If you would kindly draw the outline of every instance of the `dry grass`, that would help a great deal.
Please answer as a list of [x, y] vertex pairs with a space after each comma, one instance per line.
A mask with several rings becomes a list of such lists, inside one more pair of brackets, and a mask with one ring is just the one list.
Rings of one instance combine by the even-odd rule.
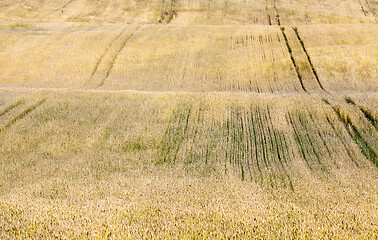
[[[96, 62], [103, 52], [109, 42], [119, 33], [119, 29], [111, 26], [107, 27], [81, 26], [74, 24], [45, 24], [43, 23], [35, 28], [20, 30], [10, 30], [5, 26], [0, 37], [5, 48], [1, 55], [1, 63], [0, 72], [2, 85], [16, 86], [49, 87], [75, 87], [80, 85], [88, 78]], [[105, 28], [107, 33], [104, 33]]]
[[[204, 237], [305, 238], [374, 238], [377, 233], [377, 216], [371, 213], [377, 212], [377, 168], [362, 153], [332, 109], [319, 98], [291, 95], [189, 94], [131, 94], [83, 91], [79, 92], [65, 91], [61, 93], [16, 91], [17, 95], [10, 99], [8, 92], [2, 92], [1, 99], [5, 107], [22, 98], [24, 102], [4, 116], [4, 123], [41, 99], [47, 98], [46, 102], [0, 133], [1, 165], [1, 235], [6, 238], [13, 236], [38, 238], [45, 237], [123, 237], [162, 238], [167, 237], [200, 238]], [[328, 99], [335, 106], [343, 106], [360, 130], [371, 124], [363, 118], [358, 108], [350, 108], [341, 96]], [[250, 118], [255, 119], [251, 124], [258, 140], [248, 148], [255, 135], [242, 123]], [[375, 95], [368, 101], [357, 95], [350, 96], [368, 106], [377, 100]], [[376, 147], [374, 131], [366, 141]], [[270, 144], [280, 146], [281, 157], [277, 157], [277, 149]], [[278, 136], [287, 142], [281, 146]]]
[[272, 25], [277, 24], [276, 15], [278, 15], [281, 24], [320, 24], [376, 22], [376, 6], [373, 1], [339, 1], [314, 1], [308, 0], [304, 3], [300, 1], [276, 0], [263, 0], [237, 1], [233, 0], [219, 1], [178, 1], [174, 0], [164, 1], [153, 0], [149, 1], [142, 0], [138, 1], [109, 0], [92, 1], [88, 0], [44, 1], [3, 0], [0, 5], [0, 19], [7, 20], [13, 20], [28, 19], [40, 21], [52, 20], [76, 22], [111, 23], [121, 22], [126, 23], [160, 23], [187, 24], [269, 24], [268, 15], [270, 16]]
[[323, 83], [325, 88], [335, 92], [349, 91], [352, 89], [359, 89], [360, 91], [377, 92], [377, 87], [378, 74], [377, 71], [378, 57], [377, 45], [378, 39], [376, 35], [371, 33], [377, 31], [377, 27], [374, 25], [347, 26], [341, 25], [333, 25], [331, 26], [319, 26], [315, 28], [308, 26], [303, 26], [299, 30], [307, 46], [307, 50], [311, 56], [320, 78]]
[[46, 238], [93, 239], [332, 239], [378, 239], [378, 141], [377, 50], [376, 1], [324, 0], [291, 1], [285, 0], [165, 1], [83, 0], [49, 1], [1, 0], [0, 5], [0, 239], [42, 239]]
[[[278, 26], [174, 26], [148, 25], [139, 27], [132, 25], [123, 26], [119, 25], [95, 26], [89, 25], [45, 23], [30, 28], [9, 30], [9, 26], [3, 26], [1, 38], [4, 49], [0, 54], [0, 82], [3, 86], [48, 87], [94, 88], [163, 91], [232, 91], [255, 92], [303, 92], [292, 62], [283, 36]], [[311, 60], [312, 67], [293, 29], [287, 27], [285, 33], [305, 89], [310, 92], [322, 92], [313, 72], [316, 71], [320, 82], [326, 91], [334, 92], [347, 91], [376, 91], [377, 40], [374, 34], [376, 29], [375, 25], [350, 25], [346, 26], [312, 25], [297, 28], [299, 35]]]

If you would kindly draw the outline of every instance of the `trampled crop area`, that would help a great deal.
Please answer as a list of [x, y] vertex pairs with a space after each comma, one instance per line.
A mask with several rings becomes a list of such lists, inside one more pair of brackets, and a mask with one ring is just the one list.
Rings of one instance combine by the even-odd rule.
[[49, 1], [12, 1], [2, 0], [0, 7], [0, 239], [22, 238], [149, 239], [222, 239], [226, 238], [241, 239], [375, 239], [378, 235], [378, 78], [377, 73], [378, 47], [376, 1], [242, 1], [89, 1], [85, 0]]

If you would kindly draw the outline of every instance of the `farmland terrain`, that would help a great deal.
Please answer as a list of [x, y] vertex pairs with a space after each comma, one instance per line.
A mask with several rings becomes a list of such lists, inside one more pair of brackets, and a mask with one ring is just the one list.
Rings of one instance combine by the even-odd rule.
[[376, 239], [378, 235], [378, 49], [377, 0], [299, 1], [275, 0], [192, 1], [176, 0], [167, 1], [75, 0], [60, 1], [0, 0], [0, 239], [25, 238], [123, 238], [158, 239], [162, 238], [311, 239]]

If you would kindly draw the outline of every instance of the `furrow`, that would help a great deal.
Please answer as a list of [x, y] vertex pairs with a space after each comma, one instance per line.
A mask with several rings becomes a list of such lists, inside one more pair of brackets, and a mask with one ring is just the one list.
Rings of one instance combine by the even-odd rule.
[[367, 120], [375, 127], [376, 131], [378, 131], [378, 124], [377, 126], [378, 120], [378, 116], [375, 116], [370, 110], [363, 106], [359, 105], [356, 104], [350, 97], [346, 97], [345, 100], [347, 103], [359, 108], [358, 109], [364, 114], [364, 115]]
[[280, 28], [284, 38], [287, 48], [288, 51], [290, 56], [291, 61], [294, 66], [297, 76], [298, 79], [300, 83], [303, 90], [307, 93], [306, 87], [305, 89], [303, 82], [303, 79], [299, 71], [299, 68], [294, 59], [293, 53], [291, 48], [287, 37], [285, 33], [285, 29], [286, 28], [282, 27]]
[[359, 147], [361, 151], [361, 153], [377, 167], [378, 167], [377, 156], [375, 152], [369, 144], [362, 136], [358, 130], [356, 126], [352, 121], [348, 114], [341, 111], [340, 107], [336, 107], [329, 103], [329, 101], [325, 100], [324, 101], [324, 102], [331, 106], [331, 107], [337, 116], [339, 120], [343, 123], [347, 131], [351, 137]]
[[182, 107], [178, 107], [173, 113], [169, 121], [167, 127], [160, 143], [158, 147], [158, 163], [168, 163], [175, 164], [178, 158], [178, 154], [181, 148], [183, 143], [188, 137], [188, 132], [189, 120], [191, 113], [191, 107], [186, 105]]
[[256, 128], [257, 128], [256, 122], [254, 118], [253, 111], [252, 106], [250, 111], [251, 117], [253, 130], [254, 142], [254, 154], [258, 170], [258, 174], [260, 175], [260, 180], [261, 184], [263, 183], [263, 179], [264, 179], [262, 172], [262, 167], [260, 164], [259, 156], [258, 151], [258, 138]]
[[21, 100], [18, 100], [5, 108], [5, 109], [0, 112], [0, 117], [6, 114], [13, 109], [18, 106], [24, 103], [24, 99], [19, 99]]
[[246, 157], [246, 165], [248, 169], [249, 177], [250, 175], [250, 179], [252, 182], [252, 166], [253, 168], [252, 162], [251, 153], [253, 149], [252, 145], [252, 141], [251, 128], [250, 129], [251, 122], [249, 118], [249, 110], [243, 112], [243, 121], [246, 137], [246, 147], [245, 145], [246, 153], [245, 151]]
[[304, 145], [299, 134], [295, 124], [293, 120], [292, 114], [287, 110], [287, 114], [286, 116], [287, 120], [291, 125], [293, 129], [294, 137], [295, 140], [299, 148], [300, 153], [305, 161], [308, 168], [312, 171], [313, 169], [308, 160], [304, 147]]
[[[329, 117], [330, 116], [326, 116], [326, 119], [329, 125], [330, 125], [337, 137], [340, 141], [345, 149], [346, 152], [349, 157], [352, 161], [357, 167], [359, 166], [355, 159], [356, 159], [356, 155], [353, 150], [348, 147], [349, 146], [346, 142], [344, 138], [336, 129], [334, 125], [331, 121]], [[353, 153], [353, 157], [352, 155]]]
[[[269, 132], [273, 153], [275, 150], [275, 154], [277, 160], [276, 163], [283, 173], [286, 178], [288, 179], [291, 190], [294, 190], [292, 182], [287, 170], [286, 169], [287, 164], [284, 151], [280, 147], [278, 139], [279, 133], [277, 133], [274, 129], [270, 112], [268, 105], [267, 108], [267, 113], [265, 117], [268, 124], [268, 129], [270, 133]], [[286, 183], [283, 179], [284, 184], [286, 184]]]
[[201, 118], [202, 116], [202, 106], [201, 104], [198, 110], [198, 113], [196, 121], [195, 128], [193, 133], [193, 137], [191, 139], [191, 144], [192, 142], [189, 152], [189, 156], [187, 161], [186, 162], [187, 164], [195, 162], [192, 160], [195, 158], [196, 158], [198, 149], [195, 148], [197, 141], [200, 141], [199, 132], [201, 128], [199, 127], [202, 122]]
[[244, 144], [245, 142], [245, 138], [243, 124], [242, 118], [242, 114], [239, 110], [238, 115], [238, 136], [239, 134], [238, 141], [238, 145], [239, 147], [238, 152], [240, 153], [239, 162], [240, 167], [241, 171], [241, 177], [242, 181], [244, 181], [245, 175], [244, 165], [243, 163], [245, 156], [245, 148]]
[[113, 68], [115, 61], [122, 50], [125, 46], [126, 44], [131, 38], [134, 34], [140, 27], [141, 26], [137, 26], [137, 28], [122, 42], [120, 48], [118, 49], [117, 50], [115, 54], [111, 59], [110, 62], [110, 67], [106, 70], [105, 75], [105, 76], [99, 84], [98, 87], [104, 86], [103, 85], [104, 83], [109, 76], [111, 71]]
[[23, 119], [25, 117], [35, 110], [36, 109], [46, 101], [46, 98], [44, 98], [40, 100], [35, 104], [28, 108], [18, 115], [12, 119], [2, 127], [0, 129], [0, 133], [5, 131], [8, 129], [19, 120]]
[[270, 185], [273, 189], [277, 184], [276, 183], [276, 177], [273, 171], [273, 168], [269, 160], [269, 156], [267, 140], [267, 136], [264, 130], [265, 128], [262, 121], [262, 114], [260, 110], [262, 110], [260, 108], [256, 108], [256, 116], [257, 122], [259, 126], [259, 134], [261, 138], [261, 142], [260, 143], [262, 154], [263, 160], [265, 164], [265, 169], [269, 177]]
[[322, 85], [319, 78], [314, 66], [308, 53], [305, 47], [304, 43], [299, 34], [297, 27], [293, 27], [292, 29], [293, 29], [302, 47], [302, 48], [306, 55], [308, 62], [315, 77], [321, 89], [326, 92], [326, 91]]
[[301, 115], [298, 114], [298, 116], [299, 122], [302, 127], [303, 131], [304, 132], [307, 139], [311, 147], [311, 152], [312, 150], [313, 156], [314, 154], [318, 163], [321, 167], [323, 170], [323, 165], [321, 161], [320, 162], [320, 157], [318, 152], [317, 151], [313, 142], [312, 138], [309, 133], [311, 131], [307, 128], [307, 124]]
[[120, 36], [124, 33], [127, 28], [128, 27], [125, 27], [108, 45], [105, 50], [96, 63], [94, 68], [91, 73], [89, 78], [84, 82], [83, 87], [88, 83], [97, 71], [100, 63], [102, 62], [105, 55], [113, 44], [117, 41]]

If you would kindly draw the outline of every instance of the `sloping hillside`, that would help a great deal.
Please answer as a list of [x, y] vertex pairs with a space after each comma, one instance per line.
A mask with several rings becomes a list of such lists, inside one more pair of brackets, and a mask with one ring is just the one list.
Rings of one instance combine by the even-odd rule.
[[225, 239], [376, 239], [378, 235], [378, 93], [378, 33], [376, 13], [378, 2], [373, 0], [303, 1], [269, 0], [263, 1], [169, 1], [73, 0], [61, 1], [0, 0], [0, 239], [78, 238], [125, 239]]
[[53, 0], [48, 1], [26, 0], [1, 0], [0, 16], [3, 21], [18, 20], [53, 21], [108, 23], [118, 23], [116, 22], [139, 24], [154, 23], [191, 24], [248, 24], [271, 25], [304, 24], [323, 24], [358, 23], [376, 22], [378, 4], [377, 0], [349, 0], [345, 1], [337, 0], [312, 1], [264, 0], [256, 0], [246, 1], [232, 0], [216, 1], [194, 0], [190, 1], [182, 0], [165, 0], [161, 1], [153, 0], [149, 1], [107, 0], [67, 0], [63, 1]]

